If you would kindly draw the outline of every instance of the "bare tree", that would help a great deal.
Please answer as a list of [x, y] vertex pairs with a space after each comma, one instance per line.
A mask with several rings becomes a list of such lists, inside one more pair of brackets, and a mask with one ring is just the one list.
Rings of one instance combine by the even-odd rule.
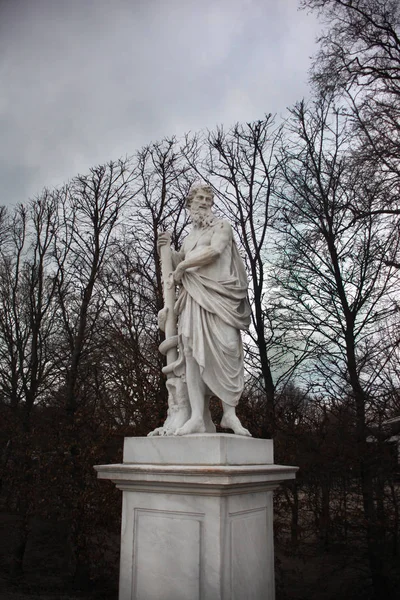
[[319, 39], [319, 50], [314, 60], [312, 71], [312, 79], [319, 94], [333, 93], [338, 97], [353, 124], [355, 136], [353, 141], [357, 159], [367, 165], [381, 182], [382, 193], [375, 196], [373, 206], [365, 207], [362, 200], [354, 208], [356, 217], [368, 216], [369, 212], [392, 215], [399, 215], [398, 191], [400, 182], [400, 7], [397, 0], [302, 0], [301, 7], [316, 10], [327, 27]]
[[8, 220], [8, 237], [0, 250], [1, 264], [1, 300], [2, 308], [0, 322], [2, 356], [1, 367], [3, 394], [9, 398], [11, 406], [15, 408], [23, 403], [24, 427], [29, 429], [31, 410], [41, 394], [51, 387], [55, 364], [52, 352], [52, 343], [57, 327], [56, 316], [53, 250], [58, 228], [58, 195], [45, 190], [42, 195], [25, 207], [21, 205], [15, 209], [14, 213]]
[[[21, 520], [18, 536], [18, 543], [13, 554], [13, 572], [20, 572], [28, 535], [28, 515], [32, 505], [35, 476], [34, 455], [35, 440], [33, 414], [45, 403], [57, 377], [58, 368], [54, 345], [59, 327], [55, 297], [56, 268], [53, 258], [54, 245], [59, 224], [58, 215], [58, 193], [45, 190], [41, 195], [26, 206], [18, 206], [10, 217], [1, 223], [0, 231], [5, 232], [0, 249], [0, 386], [2, 403], [11, 410], [13, 426], [7, 431], [7, 445], [1, 461], [5, 486], [12, 500], [11, 504], [18, 513]], [[9, 461], [18, 463], [18, 470], [6, 469]]]
[[308, 110], [302, 102], [292, 112], [291, 144], [285, 146], [283, 166], [286, 184], [282, 187], [282, 252], [281, 269], [278, 279], [284, 317], [300, 338], [313, 339], [317, 355], [313, 380], [319, 383], [327, 395], [343, 397], [350, 393], [355, 413], [357, 456], [361, 480], [371, 570], [376, 590], [385, 588], [380, 534], [374, 497], [372, 465], [368, 458], [368, 425], [378, 393], [369, 377], [371, 363], [386, 361], [375, 341], [377, 332], [386, 319], [396, 317], [395, 297], [400, 282], [394, 268], [386, 264], [386, 255], [397, 252], [399, 241], [382, 216], [371, 214], [368, 219], [354, 220], [353, 207], [361, 196], [372, 202], [375, 189], [357, 161], [353, 162], [349, 146], [348, 123], [327, 99], [323, 98]]
[[252, 308], [252, 326], [246, 346], [246, 358], [249, 374], [254, 384], [261, 385], [264, 396], [264, 404], [263, 408], [265, 423], [262, 435], [271, 436], [274, 432], [274, 399], [278, 375], [277, 366], [279, 359], [272, 316], [268, 306], [268, 292], [267, 285], [269, 256], [272, 246], [271, 240], [276, 213], [275, 190], [279, 167], [277, 149], [282, 133], [282, 128], [275, 125], [274, 118], [268, 114], [264, 119], [243, 125], [239, 123], [227, 131], [220, 127], [214, 132], [210, 132], [205, 140], [187, 137], [183, 151], [189, 163], [196, 171], [214, 187], [219, 201], [219, 208], [231, 223], [238, 237], [250, 277], [249, 297]]
[[131, 391], [135, 398], [132, 408], [137, 407], [134, 421], [146, 433], [164, 420], [167, 407], [167, 393], [163, 371], [164, 359], [157, 349], [164, 337], [157, 324], [157, 313], [163, 307], [161, 271], [157, 247], [157, 235], [160, 230], [170, 230], [175, 248], [180, 245], [187, 220], [184, 210], [184, 200], [190, 185], [187, 165], [180, 154], [178, 142], [174, 138], [144, 147], [137, 155], [137, 169], [140, 191], [130, 209], [124, 232], [119, 241], [118, 259], [122, 268], [116, 268], [108, 271], [108, 292], [112, 301], [110, 316], [115, 334], [136, 352], [134, 371], [130, 374], [136, 382]]
[[92, 168], [89, 175], [76, 177], [64, 191], [63, 214], [63, 230], [58, 234], [56, 256], [59, 269], [57, 284], [58, 300], [68, 346], [65, 377], [65, 407], [72, 420], [79, 405], [79, 391], [77, 386], [79, 375], [79, 369], [84, 351], [88, 349], [106, 300], [98, 284], [106, 261], [112, 251], [116, 230], [124, 208], [130, 202], [137, 192], [133, 185], [136, 176], [133, 167], [127, 159]]

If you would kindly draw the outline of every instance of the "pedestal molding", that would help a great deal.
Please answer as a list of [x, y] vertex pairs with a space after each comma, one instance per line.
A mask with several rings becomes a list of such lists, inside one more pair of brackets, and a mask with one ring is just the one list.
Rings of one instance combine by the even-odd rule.
[[297, 467], [274, 465], [269, 465], [242, 467], [203, 466], [169, 465], [133, 465], [118, 464], [114, 465], [100, 465], [95, 467], [99, 478], [111, 480], [120, 490], [127, 491], [161, 493], [222, 496], [234, 494], [273, 490], [284, 480], [294, 478]]
[[263, 465], [230, 466], [208, 465], [165, 465], [120, 463], [111, 465], [97, 465], [93, 468], [99, 473], [99, 478], [107, 478], [108, 473], [117, 473], [131, 476], [135, 474], [162, 475], [196, 476], [201, 475], [206, 475], [212, 477], [250, 475], [278, 475], [280, 480], [282, 475], [288, 475], [297, 471], [299, 467], [284, 465], [273, 465], [269, 464]]

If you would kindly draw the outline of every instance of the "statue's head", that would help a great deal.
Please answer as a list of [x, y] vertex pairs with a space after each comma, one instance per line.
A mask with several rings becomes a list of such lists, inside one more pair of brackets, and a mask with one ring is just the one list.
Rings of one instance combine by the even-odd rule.
[[193, 183], [186, 198], [185, 207], [190, 210], [192, 202], [196, 196], [199, 198], [201, 197], [207, 200], [210, 208], [214, 203], [214, 194], [213, 190], [211, 186], [202, 181], [198, 181]]

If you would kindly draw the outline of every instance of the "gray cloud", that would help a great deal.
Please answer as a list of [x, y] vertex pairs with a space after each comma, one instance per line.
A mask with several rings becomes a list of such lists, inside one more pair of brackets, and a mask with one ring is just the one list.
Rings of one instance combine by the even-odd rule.
[[182, 0], [0, 0], [0, 204], [25, 201], [46, 186], [59, 185], [78, 172], [84, 172], [92, 165], [128, 154], [150, 141], [174, 134], [259, 118], [267, 112], [284, 113], [285, 108], [308, 93], [307, 72], [318, 28], [315, 19], [303, 12], [298, 11], [294, 0]]

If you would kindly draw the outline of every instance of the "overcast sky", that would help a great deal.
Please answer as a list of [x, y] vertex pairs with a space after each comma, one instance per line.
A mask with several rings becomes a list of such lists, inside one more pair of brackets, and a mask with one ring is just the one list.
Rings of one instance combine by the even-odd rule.
[[172, 135], [261, 118], [268, 112], [284, 115], [287, 107], [309, 94], [307, 79], [311, 56], [315, 51], [315, 40], [320, 28], [314, 16], [297, 10], [298, 0], [0, 0], [0, 204], [23, 202], [39, 193], [43, 187], [60, 185], [79, 172], [86, 172], [90, 166], [131, 154], [147, 143]]

